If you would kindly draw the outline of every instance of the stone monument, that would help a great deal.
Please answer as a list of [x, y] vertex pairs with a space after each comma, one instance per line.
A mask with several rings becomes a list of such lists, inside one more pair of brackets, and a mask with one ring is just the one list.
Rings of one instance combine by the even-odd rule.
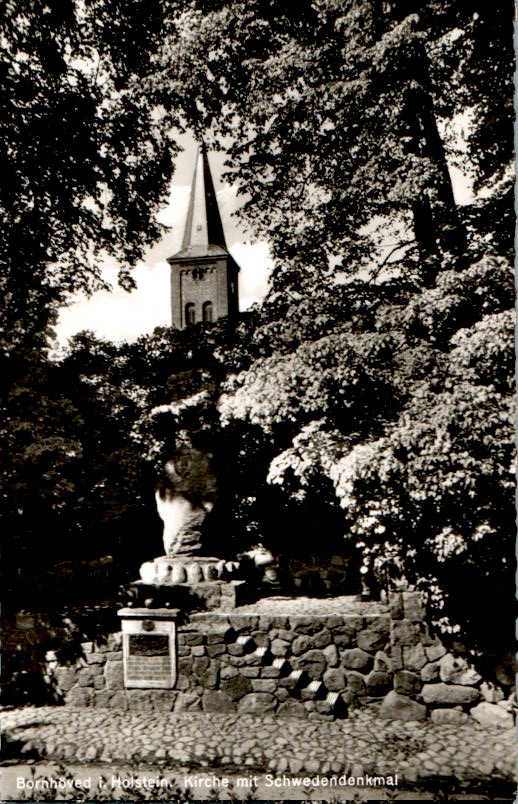
[[140, 569], [140, 582], [134, 585], [162, 591], [162, 600], [166, 591], [170, 591], [169, 597], [174, 606], [198, 599], [207, 608], [233, 608], [244, 593], [245, 582], [240, 576], [240, 562], [211, 555], [211, 544], [217, 541], [217, 534], [210, 533], [206, 520], [214, 505], [217, 493], [216, 478], [211, 465], [211, 455], [192, 448], [185, 447], [178, 449], [173, 459], [166, 464], [164, 473], [154, 495], [158, 513], [163, 522], [164, 555], [143, 563]]

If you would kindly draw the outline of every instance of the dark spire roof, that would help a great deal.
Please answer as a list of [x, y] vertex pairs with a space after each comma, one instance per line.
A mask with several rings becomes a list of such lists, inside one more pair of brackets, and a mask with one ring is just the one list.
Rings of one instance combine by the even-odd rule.
[[203, 144], [197, 152], [187, 214], [184, 231], [181, 250], [173, 257], [197, 257], [223, 253], [228, 254], [223, 228], [206, 150]]

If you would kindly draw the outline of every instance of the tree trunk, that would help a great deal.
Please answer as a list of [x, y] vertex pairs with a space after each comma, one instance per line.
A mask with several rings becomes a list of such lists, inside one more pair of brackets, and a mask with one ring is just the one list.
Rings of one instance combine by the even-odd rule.
[[458, 262], [463, 263], [466, 257], [467, 245], [466, 233], [460, 221], [457, 206], [455, 201], [443, 143], [438, 130], [433, 104], [427, 54], [423, 44], [418, 44], [415, 62], [417, 69], [414, 75], [420, 86], [412, 92], [416, 117], [421, 133], [422, 148], [421, 153], [432, 160], [436, 168], [437, 181], [431, 206], [436, 225], [439, 246], [443, 255], [449, 254]]

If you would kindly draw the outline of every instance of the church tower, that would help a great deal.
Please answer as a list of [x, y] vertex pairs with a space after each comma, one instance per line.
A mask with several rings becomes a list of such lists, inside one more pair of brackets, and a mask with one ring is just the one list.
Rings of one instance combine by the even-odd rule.
[[238, 293], [238, 277], [239, 267], [228, 252], [206, 150], [202, 145], [197, 154], [181, 250], [168, 259], [171, 269], [172, 328], [182, 329], [200, 322], [211, 323], [225, 316], [235, 318], [239, 312]]

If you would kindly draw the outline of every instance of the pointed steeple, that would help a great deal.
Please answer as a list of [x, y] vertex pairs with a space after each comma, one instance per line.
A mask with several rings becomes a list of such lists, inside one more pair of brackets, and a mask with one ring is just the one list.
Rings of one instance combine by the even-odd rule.
[[187, 214], [183, 236], [181, 251], [176, 256], [201, 256], [219, 253], [228, 253], [225, 241], [224, 232], [218, 206], [215, 190], [205, 146], [202, 144], [197, 151]]
[[198, 323], [209, 325], [224, 317], [234, 321], [239, 313], [238, 280], [239, 267], [227, 249], [213, 181], [206, 151], [202, 144], [197, 152], [186, 220], [184, 230], [181, 250], [168, 259], [171, 269], [171, 319], [173, 328], [182, 329]]

